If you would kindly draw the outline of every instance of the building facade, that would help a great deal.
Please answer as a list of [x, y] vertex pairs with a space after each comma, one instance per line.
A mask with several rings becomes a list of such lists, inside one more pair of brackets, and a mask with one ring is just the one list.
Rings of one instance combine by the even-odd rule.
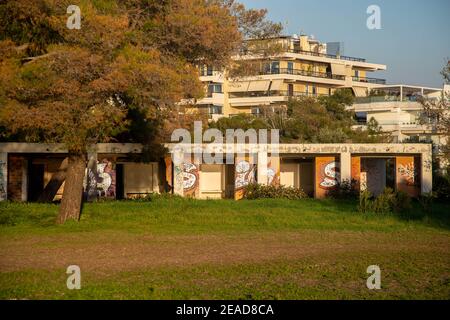
[[377, 88], [377, 94], [368, 96], [356, 98], [354, 104], [347, 109], [352, 110], [356, 113], [357, 123], [354, 128], [366, 129], [369, 121], [374, 118], [381, 128], [383, 132], [390, 133], [394, 143], [429, 143], [433, 144], [433, 153], [439, 156], [441, 153], [441, 147], [447, 143], [447, 138], [440, 131], [436, 121], [432, 121], [426, 116], [422, 105], [418, 99], [424, 99], [434, 101], [442, 99], [448, 99], [448, 94], [450, 91], [450, 86], [445, 85], [443, 89], [417, 86], [401, 85], [385, 85]]
[[[386, 187], [407, 192], [411, 197], [432, 192], [431, 144], [283, 144], [279, 145], [261, 144], [249, 145], [203, 144], [200, 149], [216, 154], [231, 152], [234, 163], [210, 164], [196, 163], [191, 153], [182, 154], [180, 163], [172, 160], [175, 145], [170, 144], [166, 146], [170, 152], [158, 162], [148, 163], [141, 162], [142, 144], [99, 144], [91, 148], [83, 186], [86, 199], [91, 200], [102, 198], [117, 199], [126, 199], [139, 198], [154, 193], [170, 192], [185, 197], [204, 199], [242, 199], [245, 187], [252, 182], [267, 185], [282, 185], [301, 189], [311, 197], [322, 198], [344, 181], [353, 181], [353, 185], [356, 190], [368, 190], [375, 195], [380, 193]], [[62, 144], [0, 143], [0, 200], [23, 201], [35, 201], [48, 183], [52, 175], [57, 171], [68, 152]], [[64, 186], [62, 185], [54, 200], [61, 198]]]
[[[332, 54], [327, 49], [327, 45], [305, 35], [279, 37], [270, 41], [280, 48], [274, 55], [260, 55], [251, 50], [252, 54], [248, 54], [245, 50], [233, 59], [250, 61], [260, 65], [257, 75], [245, 77], [231, 78], [227, 76], [227, 71], [219, 70], [206, 66], [200, 67], [200, 79], [205, 85], [205, 98], [197, 101], [193, 110], [203, 110], [209, 114], [212, 119], [242, 113], [249, 113], [258, 114], [265, 107], [286, 105], [288, 100], [299, 96], [310, 96], [331, 95], [337, 88], [351, 88], [357, 97], [367, 96], [369, 90], [385, 84], [385, 80], [372, 77], [372, 72], [386, 69], [385, 65], [368, 62], [364, 59], [340, 55], [338, 51]], [[247, 45], [251, 47], [252, 43], [248, 40]]]

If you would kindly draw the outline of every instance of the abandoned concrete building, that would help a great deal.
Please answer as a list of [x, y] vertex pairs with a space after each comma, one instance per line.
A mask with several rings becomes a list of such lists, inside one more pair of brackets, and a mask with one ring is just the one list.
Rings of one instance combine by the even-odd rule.
[[[169, 153], [158, 162], [146, 163], [141, 162], [142, 145], [136, 144], [97, 144], [88, 155], [90, 165], [86, 171], [84, 187], [85, 196], [89, 199], [107, 198], [114, 199], [127, 199], [141, 197], [154, 193], [170, 192], [175, 194], [203, 199], [241, 199], [246, 185], [253, 183], [288, 186], [303, 189], [310, 197], [321, 198], [326, 197], [328, 192], [344, 181], [352, 181], [358, 190], [368, 190], [375, 195], [380, 193], [386, 186], [403, 191], [414, 197], [430, 192], [432, 188], [431, 145], [425, 144], [278, 144], [276, 155], [271, 144], [244, 146], [246, 157], [234, 153], [234, 164], [196, 164], [190, 154], [183, 155], [184, 162], [175, 166]], [[63, 144], [0, 143], [0, 200], [23, 201], [35, 201], [68, 154]], [[225, 152], [229, 145], [215, 145], [214, 152]], [[62, 185], [54, 200], [61, 198], [64, 185]], [[249, 155], [253, 155], [255, 159], [254, 165], [248, 160]], [[167, 149], [171, 151], [175, 145], [167, 144]], [[200, 146], [205, 150], [209, 146], [205, 144]]]

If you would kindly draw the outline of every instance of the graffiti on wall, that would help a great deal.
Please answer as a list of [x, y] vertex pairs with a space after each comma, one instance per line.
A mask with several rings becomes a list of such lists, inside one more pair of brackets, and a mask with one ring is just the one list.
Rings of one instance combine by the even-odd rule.
[[275, 186], [279, 186], [280, 184], [280, 158], [278, 157], [272, 157], [271, 156], [269, 164], [268, 162], [267, 175], [267, 181], [268, 185]]
[[5, 186], [6, 180], [4, 174], [5, 169], [6, 167], [6, 163], [2, 161], [0, 161], [0, 201], [6, 200], [6, 184]]
[[397, 189], [404, 192], [413, 197], [418, 196], [420, 192], [419, 187], [419, 171], [415, 164], [415, 159], [411, 155], [407, 157], [396, 157], [396, 179]]
[[326, 197], [327, 193], [331, 190], [338, 186], [340, 179], [340, 163], [336, 159], [336, 157], [315, 157], [315, 198], [321, 198]]
[[328, 190], [332, 189], [338, 185], [340, 177], [339, 168], [339, 162], [334, 161], [327, 164], [323, 167], [323, 174], [322, 179], [320, 183], [320, 187], [323, 189]]
[[174, 167], [175, 184], [178, 186], [179, 192], [182, 192], [182, 195], [187, 196], [194, 197], [199, 196], [199, 171], [200, 165], [193, 163], [193, 157], [186, 153], [183, 163]]
[[111, 161], [105, 159], [101, 162], [97, 162], [96, 168], [87, 168], [83, 184], [84, 191], [88, 198], [92, 198], [92, 196], [100, 198], [116, 198], [116, 173], [114, 169]]
[[198, 165], [191, 163], [183, 163], [183, 185], [184, 195], [193, 196], [197, 193], [199, 185], [199, 170]]
[[398, 167], [398, 171], [402, 180], [409, 186], [413, 186], [415, 183], [415, 176], [414, 163], [409, 163], [405, 164], [400, 164]]
[[244, 188], [248, 185], [255, 182], [256, 166], [255, 164], [251, 164], [247, 159], [243, 159], [236, 161], [235, 172], [235, 199], [238, 200], [242, 199], [244, 196]]

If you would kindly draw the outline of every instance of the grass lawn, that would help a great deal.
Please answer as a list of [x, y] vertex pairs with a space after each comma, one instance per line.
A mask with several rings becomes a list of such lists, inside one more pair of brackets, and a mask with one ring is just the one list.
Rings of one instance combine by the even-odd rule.
[[[423, 213], [417, 203], [407, 216], [358, 214], [356, 201], [310, 200], [206, 201], [172, 198], [158, 198], [151, 201], [104, 202], [85, 205], [80, 223], [70, 222], [58, 227], [54, 223], [59, 206], [40, 204], [0, 203], [0, 299], [417, 299], [450, 299], [450, 206], [446, 204], [434, 205], [432, 213]], [[66, 286], [66, 268], [73, 264], [81, 267], [81, 290], [68, 290]], [[368, 265], [380, 265], [382, 290], [368, 290], [366, 285]]]

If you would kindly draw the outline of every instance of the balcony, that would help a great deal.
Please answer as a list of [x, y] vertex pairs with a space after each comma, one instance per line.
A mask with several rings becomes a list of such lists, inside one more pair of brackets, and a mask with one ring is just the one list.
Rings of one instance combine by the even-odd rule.
[[309, 97], [328, 96], [328, 94], [321, 94], [309, 92], [294, 91], [290, 91], [276, 90], [278, 91], [254, 92], [246, 92], [230, 94], [229, 97], [230, 99], [237, 98], [243, 98], [264, 97]]
[[263, 75], [283, 74], [290, 75], [297, 75], [311, 77], [324, 78], [328, 79], [341, 80], [345, 80], [345, 76], [341, 75], [334, 75], [330, 73], [326, 73], [310, 71], [306, 70], [296, 69], [282, 68], [279, 68], [275, 69], [262, 71], [258, 74]]
[[301, 92], [293, 91], [295, 92], [283, 91], [270, 91], [266, 92], [248, 92], [236, 95], [230, 95], [229, 100], [230, 105], [234, 107], [245, 107], [261, 105], [268, 105], [280, 103], [285, 103], [289, 101], [289, 99], [295, 99], [301, 97], [316, 97], [324, 95], [327, 96], [326, 94], [321, 94], [306, 92]]
[[359, 62], [366, 62], [366, 59], [354, 57], [346, 56], [339, 56], [321, 53], [311, 51], [307, 51], [295, 49], [289, 49], [288, 52], [300, 54], [322, 57], [333, 59], [343, 60]]
[[[311, 51], [307, 51], [296, 49], [284, 49], [283, 48], [284, 52], [299, 54], [312, 56], [328, 58], [333, 59], [350, 61], [361, 62], [366, 62], [366, 59], [354, 57], [346, 56], [341, 56], [333, 55], [322, 53]], [[264, 50], [249, 50], [244, 49], [239, 53], [242, 55], [265, 53]]]
[[355, 82], [362, 82], [374, 84], [379, 84], [384, 85], [386, 84], [386, 80], [384, 79], [373, 78], [365, 77], [355, 77], [355, 76], [351, 79]]

